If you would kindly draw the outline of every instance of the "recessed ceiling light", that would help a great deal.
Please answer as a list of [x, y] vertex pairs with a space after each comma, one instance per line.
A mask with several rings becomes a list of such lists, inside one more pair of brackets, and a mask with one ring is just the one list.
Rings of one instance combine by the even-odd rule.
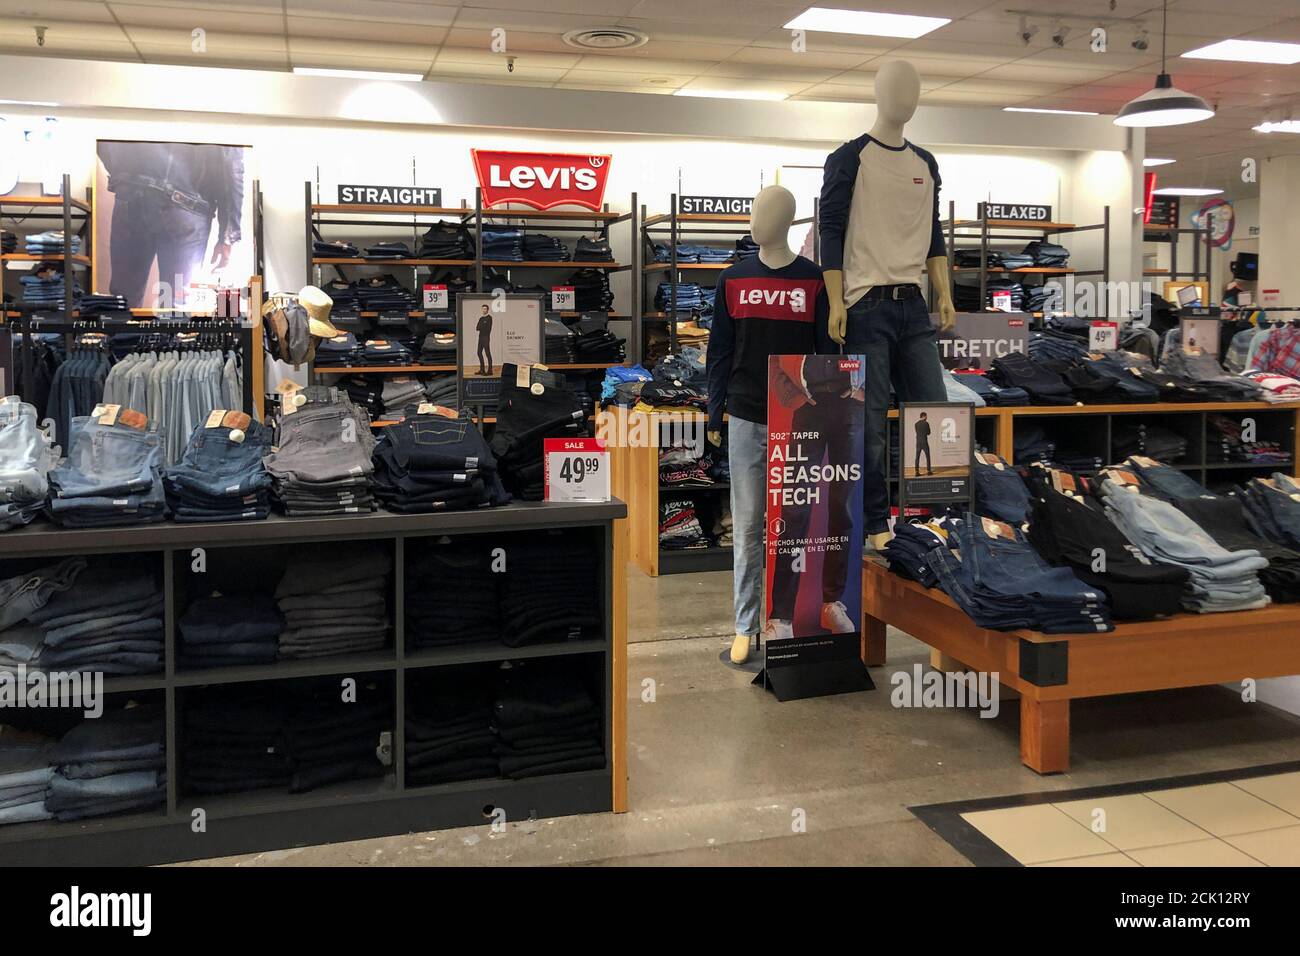
[[1162, 187], [1153, 191], [1153, 195], [1195, 197], [1209, 196], [1222, 194], [1225, 190], [1216, 188], [1186, 187]]
[[674, 91], [674, 95], [679, 96], [706, 98], [739, 99], [771, 101], [782, 101], [788, 98], [788, 94], [773, 92], [734, 90], [693, 89], [679, 89]]
[[812, 7], [785, 24], [785, 29], [799, 29], [811, 31], [914, 39], [927, 34], [951, 22], [949, 18], [932, 17]]
[[1013, 112], [1038, 113], [1049, 114], [1098, 116], [1099, 114], [1095, 111], [1082, 111], [1040, 108], [1018, 107], [1004, 107], [1002, 111]]
[[1182, 54], [1182, 58], [1221, 60], [1270, 64], [1292, 65], [1300, 62], [1300, 44], [1268, 41], [1233, 39], [1227, 39]]
[[322, 68], [300, 67], [294, 67], [292, 72], [296, 75], [323, 76], [328, 77], [387, 81], [418, 82], [423, 81], [425, 75], [418, 73], [408, 73]]
[[45, 101], [30, 101], [6, 99], [0, 99], [0, 105], [8, 105], [38, 107], [57, 107], [61, 105], [57, 102]]
[[1149, 157], [1144, 158], [1143, 165], [1146, 167], [1154, 167], [1172, 164], [1176, 162], [1176, 160], [1169, 158], [1160, 158]]
[[1258, 132], [1269, 133], [1277, 132], [1286, 133], [1300, 133], [1300, 120], [1291, 119], [1282, 121], [1266, 121], [1254, 127], [1253, 130]]

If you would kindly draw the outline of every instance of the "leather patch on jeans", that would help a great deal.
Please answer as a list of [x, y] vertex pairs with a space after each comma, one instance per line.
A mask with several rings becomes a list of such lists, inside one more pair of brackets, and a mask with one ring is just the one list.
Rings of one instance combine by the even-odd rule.
[[228, 428], [246, 430], [251, 422], [251, 416], [241, 411], [233, 410], [226, 412], [221, 422], [222, 426]]
[[144, 431], [147, 427], [148, 419], [146, 415], [133, 409], [123, 409], [118, 418], [119, 423], [137, 430]]

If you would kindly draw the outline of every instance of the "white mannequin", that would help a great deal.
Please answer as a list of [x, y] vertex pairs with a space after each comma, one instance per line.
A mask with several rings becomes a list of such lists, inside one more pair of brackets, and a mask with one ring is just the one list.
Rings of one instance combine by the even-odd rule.
[[[877, 119], [868, 135], [884, 145], [897, 148], [905, 143], [904, 128], [916, 112], [920, 93], [920, 77], [915, 67], [906, 60], [893, 60], [882, 66], [875, 78]], [[951, 292], [949, 263], [946, 256], [936, 256], [926, 260], [926, 269], [931, 289], [938, 304], [941, 328], [946, 331], [954, 327], [956, 314]], [[829, 301], [829, 335], [842, 346], [846, 338], [848, 315], [842, 270], [825, 270], [824, 275]], [[869, 536], [872, 546], [879, 552], [892, 536], [889, 531]]]
[[[759, 247], [758, 257], [764, 266], [774, 270], [786, 267], [795, 261], [797, 254], [789, 247], [788, 236], [796, 211], [795, 196], [785, 187], [774, 185], [761, 190], [752, 203], [750, 231], [752, 237]], [[751, 654], [752, 635], [736, 633], [729, 657], [733, 662], [739, 664], [746, 662]], [[715, 446], [721, 446], [722, 438], [720, 430], [709, 430], [708, 439]]]

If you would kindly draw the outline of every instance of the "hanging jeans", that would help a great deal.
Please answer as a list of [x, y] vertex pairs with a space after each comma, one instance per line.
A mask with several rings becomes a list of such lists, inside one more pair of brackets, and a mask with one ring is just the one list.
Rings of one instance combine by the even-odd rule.
[[947, 393], [936, 343], [936, 334], [918, 286], [876, 286], [849, 308], [844, 353], [866, 356], [865, 419], [864, 519], [867, 535], [887, 531], [890, 512], [888, 477], [888, 414], [891, 383], [900, 402], [945, 402]]

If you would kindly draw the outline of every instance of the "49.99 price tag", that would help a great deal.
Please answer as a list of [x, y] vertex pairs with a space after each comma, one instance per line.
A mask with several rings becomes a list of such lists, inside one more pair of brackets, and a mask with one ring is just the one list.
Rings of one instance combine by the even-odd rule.
[[1119, 345], [1118, 334], [1118, 323], [1109, 321], [1092, 321], [1089, 328], [1089, 351], [1097, 352], [1117, 350]]
[[552, 438], [544, 439], [545, 483], [545, 500], [549, 502], [607, 502], [611, 500], [609, 457], [603, 444], [596, 437], [570, 439]]

